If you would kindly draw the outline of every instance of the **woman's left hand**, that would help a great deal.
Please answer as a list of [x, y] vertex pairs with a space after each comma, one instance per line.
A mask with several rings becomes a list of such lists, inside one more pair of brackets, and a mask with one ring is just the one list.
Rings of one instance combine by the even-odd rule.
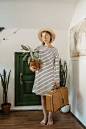
[[60, 86], [59, 82], [56, 82], [55, 84], [55, 88], [59, 88]]

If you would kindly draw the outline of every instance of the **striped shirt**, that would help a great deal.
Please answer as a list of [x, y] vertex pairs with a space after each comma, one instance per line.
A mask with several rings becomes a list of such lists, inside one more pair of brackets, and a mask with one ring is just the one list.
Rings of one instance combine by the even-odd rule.
[[55, 83], [60, 81], [59, 78], [60, 80], [59, 75], [59, 56], [58, 49], [54, 47], [55, 48], [47, 48], [46, 46], [40, 45], [35, 49], [39, 50], [39, 52], [38, 54], [37, 52], [33, 54], [38, 57], [38, 58], [42, 60], [43, 64], [41, 62], [40, 65], [40, 69], [36, 71], [35, 72], [35, 78], [32, 90], [32, 92], [38, 95], [46, 95], [46, 91], [47, 92], [51, 90], [55, 88], [54, 87]]

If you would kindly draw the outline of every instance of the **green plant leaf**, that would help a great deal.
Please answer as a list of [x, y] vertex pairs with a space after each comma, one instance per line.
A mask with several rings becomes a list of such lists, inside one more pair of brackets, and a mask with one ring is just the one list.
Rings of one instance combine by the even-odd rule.
[[[0, 74], [1, 79], [1, 83], [4, 90], [5, 88], [4, 77], [4, 76]], [[4, 74], [4, 69], [3, 72]], [[3, 77], [2, 78], [2, 76], [3, 76]]]
[[25, 60], [28, 55], [27, 53], [23, 58], [23, 62]]
[[27, 45], [29, 49], [29, 50], [33, 52], [34, 50]]
[[7, 84], [7, 90], [8, 88], [9, 82], [11, 70], [10, 71], [8, 77], [8, 82], [7, 80], [6, 78]]
[[8, 86], [7, 77], [6, 80], [6, 91], [8, 91]]
[[6, 73], [5, 68], [3, 71], [4, 82], [5, 84]]
[[22, 48], [27, 51], [28, 50], [29, 50], [26, 46], [22, 45], [21, 46]]
[[30, 50], [31, 48], [27, 45]]
[[2, 80], [1, 79], [1, 83], [4, 90], [4, 84]]
[[31, 52], [23, 52], [22, 56], [25, 54], [29, 54]]
[[29, 65], [31, 57], [28, 57], [28, 65]]

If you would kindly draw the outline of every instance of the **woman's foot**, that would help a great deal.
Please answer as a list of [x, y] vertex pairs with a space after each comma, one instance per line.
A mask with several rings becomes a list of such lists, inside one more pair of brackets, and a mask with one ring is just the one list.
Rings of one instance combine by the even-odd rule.
[[45, 117], [40, 123], [41, 125], [45, 125], [47, 123], [47, 119]]
[[47, 125], [53, 125], [53, 119], [48, 117], [48, 120]]

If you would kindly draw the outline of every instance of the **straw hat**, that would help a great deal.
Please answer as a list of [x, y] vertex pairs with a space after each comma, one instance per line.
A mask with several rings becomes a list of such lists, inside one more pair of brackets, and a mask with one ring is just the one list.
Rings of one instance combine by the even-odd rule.
[[54, 31], [48, 28], [45, 28], [41, 29], [38, 33], [38, 37], [41, 42], [43, 42], [41, 35], [41, 32], [44, 31], [49, 31], [50, 32], [52, 36], [52, 39], [51, 44], [55, 39], [55, 35]]

